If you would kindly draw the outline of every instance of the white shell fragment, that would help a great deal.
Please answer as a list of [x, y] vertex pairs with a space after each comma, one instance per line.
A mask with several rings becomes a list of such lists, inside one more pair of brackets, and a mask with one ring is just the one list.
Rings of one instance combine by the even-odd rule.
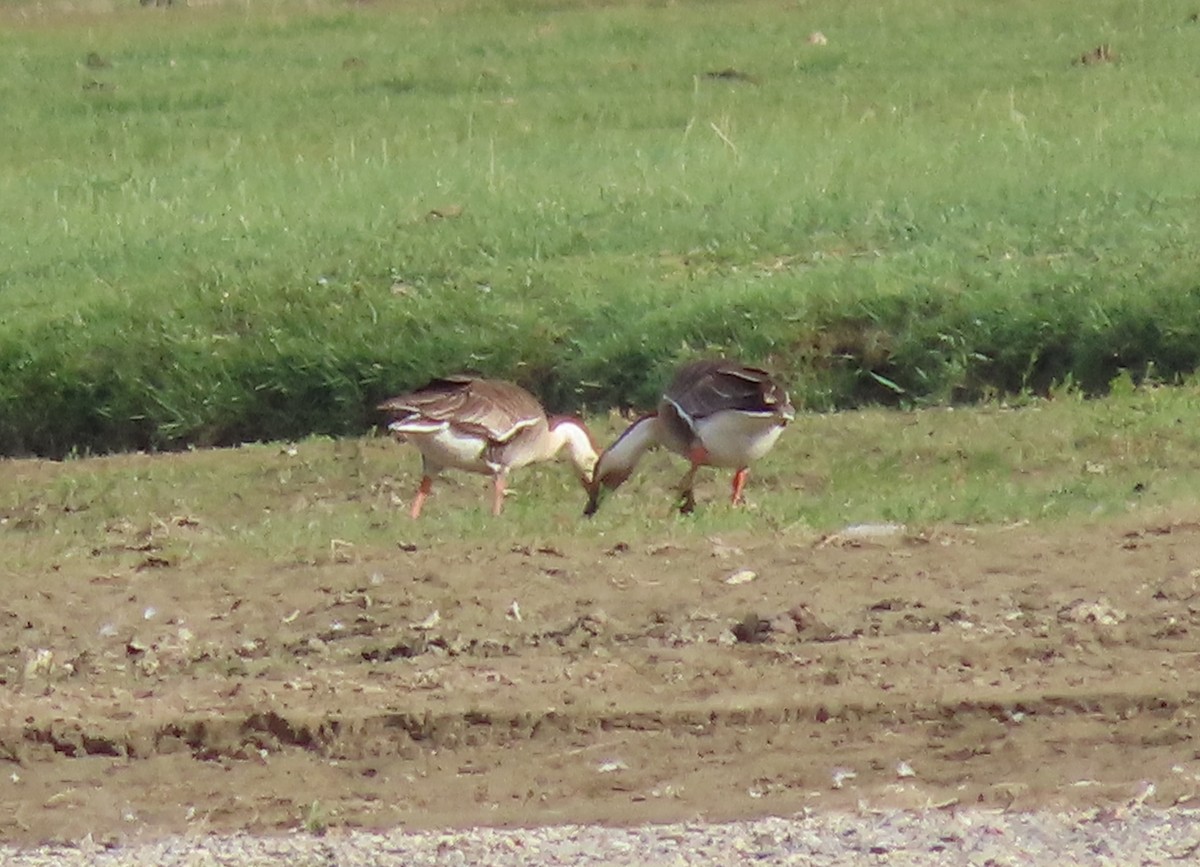
[[848, 768], [840, 767], [835, 767], [831, 772], [832, 789], [841, 789], [846, 781], [851, 780], [857, 777], [856, 772]]
[[29, 655], [24, 667], [24, 678], [30, 679], [40, 675], [48, 675], [54, 670], [54, 654], [50, 649], [41, 648]]
[[433, 628], [441, 621], [440, 611], [436, 609], [433, 612], [420, 622], [413, 625], [415, 629], [422, 630], [428, 630]]

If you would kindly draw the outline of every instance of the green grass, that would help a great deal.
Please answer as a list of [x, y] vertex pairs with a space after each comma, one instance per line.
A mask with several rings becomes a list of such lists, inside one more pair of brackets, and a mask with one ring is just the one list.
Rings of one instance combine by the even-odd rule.
[[[912, 535], [951, 523], [994, 526], [1033, 520], [1049, 524], [1139, 516], [1192, 515], [1200, 504], [1199, 387], [1137, 388], [1124, 378], [1110, 396], [1089, 401], [1072, 392], [1014, 407], [991, 403], [969, 409], [873, 410], [799, 416], [772, 452], [752, 469], [745, 510], [728, 506], [729, 472], [709, 469], [698, 477], [696, 514], [679, 516], [673, 487], [686, 469], [682, 460], [656, 452], [590, 521], [581, 516], [586, 497], [565, 466], [542, 465], [513, 474], [511, 496], [500, 519], [490, 516], [489, 484], [483, 477], [449, 472], [438, 482], [419, 522], [406, 514], [419, 478], [419, 454], [383, 438], [308, 438], [293, 445], [268, 444], [167, 455], [128, 455], [59, 461], [0, 460], [0, 539], [6, 554], [0, 572], [48, 571], [94, 576], [147, 566], [148, 558], [210, 574], [389, 560], [398, 556], [397, 545], [478, 548], [482, 557], [497, 547], [636, 544], [770, 536], [803, 543], [854, 524], [902, 523]], [[605, 439], [617, 433], [619, 420], [597, 417], [591, 422]]]
[[[472, 368], [530, 385], [554, 409], [647, 404], [679, 358], [724, 350], [777, 366], [811, 409], [889, 402], [954, 403], [1069, 384], [1097, 394], [1122, 372], [1174, 382], [1200, 363], [1199, 167], [1191, 69], [1200, 38], [1192, 4], [995, 2], [761, 3], [381, 3], [359, 6], [322, 1], [90, 11], [14, 2], [0, 3], [0, 99], [11, 134], [0, 146], [0, 453], [45, 455], [363, 432], [379, 399], [447, 370]], [[1114, 64], [1071, 63], [1103, 42], [1118, 56]], [[815, 29], [829, 37], [825, 47], [806, 44]]]

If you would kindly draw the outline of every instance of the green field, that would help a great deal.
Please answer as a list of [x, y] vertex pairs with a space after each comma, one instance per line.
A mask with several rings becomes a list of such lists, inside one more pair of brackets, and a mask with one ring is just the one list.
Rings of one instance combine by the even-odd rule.
[[[484, 552], [600, 540], [604, 545], [695, 546], [704, 540], [769, 538], [790, 540], [800, 547], [852, 525], [876, 525], [920, 539], [950, 525], [1012, 525], [1034, 521], [1070, 536], [1070, 528], [1090, 521], [1114, 523], [1131, 514], [1150, 522], [1197, 514], [1200, 470], [1200, 387], [1134, 389], [1121, 380], [1111, 395], [1087, 401], [1075, 393], [1009, 410], [995, 405], [968, 409], [870, 410], [799, 416], [771, 453], [753, 468], [747, 488], [748, 509], [728, 506], [729, 471], [705, 469], [697, 481], [697, 513], [680, 517], [674, 485], [687, 467], [681, 459], [661, 453], [651, 456], [592, 520], [582, 518], [586, 496], [565, 465], [540, 465], [512, 475], [512, 496], [499, 520], [489, 515], [489, 483], [480, 476], [451, 472], [438, 481], [423, 519], [411, 522], [406, 509], [419, 481], [420, 453], [381, 437], [304, 439], [290, 446], [266, 444], [165, 455], [123, 455], [59, 462], [16, 460], [0, 462], [0, 538], [7, 540], [0, 575], [121, 573], [143, 568], [149, 551], [159, 560], [216, 575], [230, 567], [262, 571], [394, 558], [398, 544]], [[618, 420], [594, 419], [597, 434], [607, 441], [620, 427]]]
[[1088, 395], [1105, 390], [1117, 375], [1168, 383], [1191, 377], [1200, 361], [1200, 124], [1196, 3], [917, 0], [709, 3], [440, 2], [252, 2], [144, 8], [137, 3], [36, 3], [0, 2], [0, 227], [0, 453], [51, 455], [365, 432], [376, 420], [373, 404], [436, 373], [469, 368], [521, 381], [554, 408], [594, 411], [649, 402], [674, 363], [703, 352], [725, 351], [775, 366], [811, 410], [881, 403], [957, 403], [1068, 386]]

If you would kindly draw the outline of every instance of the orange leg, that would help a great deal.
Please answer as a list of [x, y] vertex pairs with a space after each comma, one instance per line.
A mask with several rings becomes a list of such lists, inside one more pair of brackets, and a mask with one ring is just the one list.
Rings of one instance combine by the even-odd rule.
[[412, 506], [410, 513], [413, 519], [419, 518], [423, 505], [431, 490], [432, 484], [432, 478], [426, 474], [422, 479]]
[[681, 481], [680, 486], [681, 495], [680, 512], [684, 514], [691, 514], [695, 509], [694, 486], [695, 477], [700, 466], [706, 465], [709, 459], [709, 452], [702, 443], [697, 442], [689, 448], [686, 456], [691, 463], [690, 470]]
[[743, 491], [748, 473], [747, 467], [740, 467], [733, 476], [732, 485], [732, 498], [731, 503], [734, 505], [740, 505], [744, 503]]
[[505, 477], [502, 473], [494, 477], [494, 491], [492, 513], [495, 516], [499, 516], [502, 511], [505, 493]]

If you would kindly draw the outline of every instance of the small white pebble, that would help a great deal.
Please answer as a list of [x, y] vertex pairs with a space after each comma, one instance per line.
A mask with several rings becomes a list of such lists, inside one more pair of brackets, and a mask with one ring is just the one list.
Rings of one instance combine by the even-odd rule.
[[874, 538], [900, 535], [906, 531], [906, 525], [895, 523], [860, 523], [844, 527], [839, 534], [846, 538]]

